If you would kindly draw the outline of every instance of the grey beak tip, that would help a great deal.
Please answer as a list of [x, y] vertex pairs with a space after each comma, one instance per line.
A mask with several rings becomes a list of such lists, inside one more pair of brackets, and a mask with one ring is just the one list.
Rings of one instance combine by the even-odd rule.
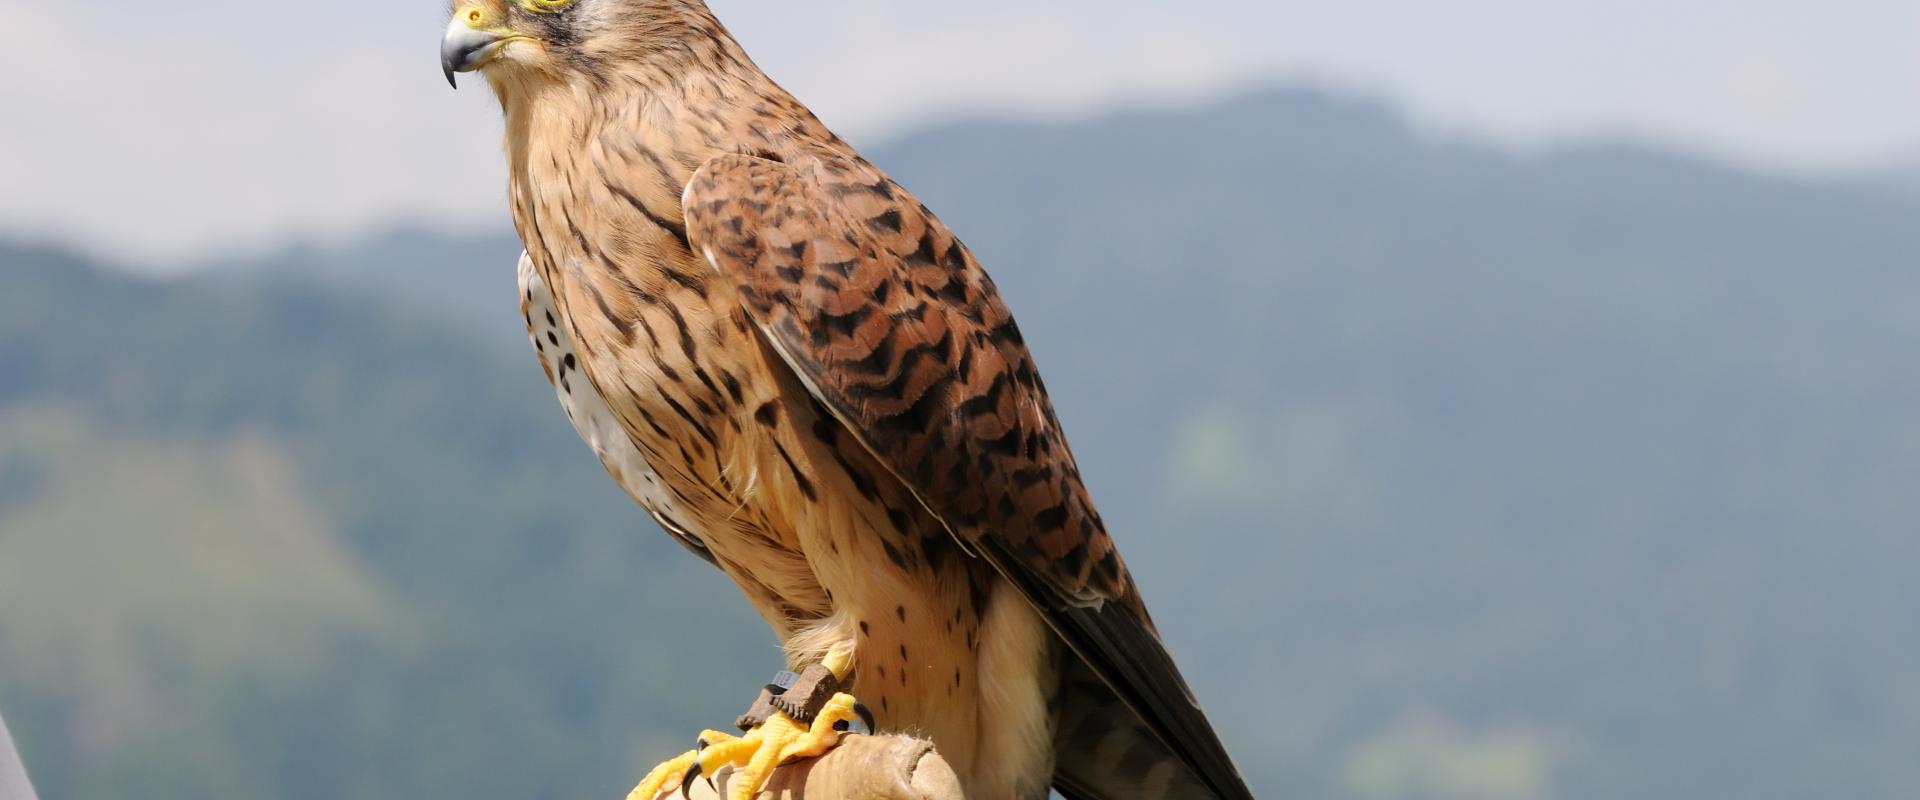
[[482, 30], [470, 27], [467, 19], [456, 19], [451, 22], [440, 44], [439, 54], [443, 73], [452, 87], [459, 89], [455, 73], [475, 71], [484, 65], [501, 47], [503, 41], [514, 38], [497, 30]]

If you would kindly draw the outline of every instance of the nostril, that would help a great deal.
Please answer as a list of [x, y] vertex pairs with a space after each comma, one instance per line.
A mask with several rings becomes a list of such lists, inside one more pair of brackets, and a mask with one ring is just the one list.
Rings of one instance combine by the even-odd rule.
[[483, 22], [484, 16], [481, 10], [474, 8], [468, 11], [466, 16], [467, 22], [471, 25], [477, 26]]

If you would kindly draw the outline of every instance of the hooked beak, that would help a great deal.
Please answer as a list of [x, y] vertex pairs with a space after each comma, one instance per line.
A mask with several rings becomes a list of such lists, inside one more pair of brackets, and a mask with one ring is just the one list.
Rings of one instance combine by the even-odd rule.
[[443, 38], [440, 52], [443, 71], [450, 85], [458, 89], [455, 73], [474, 71], [485, 65], [508, 43], [516, 39], [527, 38], [507, 29], [489, 25], [489, 16], [477, 6], [462, 6], [454, 13]]

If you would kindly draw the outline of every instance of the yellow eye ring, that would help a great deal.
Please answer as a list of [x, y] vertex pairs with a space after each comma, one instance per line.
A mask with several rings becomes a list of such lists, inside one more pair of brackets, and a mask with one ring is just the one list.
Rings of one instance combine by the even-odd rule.
[[538, 13], [552, 13], [563, 9], [575, 0], [520, 0], [521, 5], [528, 10]]

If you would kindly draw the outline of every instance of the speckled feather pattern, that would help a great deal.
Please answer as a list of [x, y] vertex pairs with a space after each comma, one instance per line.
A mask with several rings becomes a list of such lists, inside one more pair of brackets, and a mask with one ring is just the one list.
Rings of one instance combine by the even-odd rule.
[[[1144, 606], [1087, 493], [1030, 354], [985, 270], [933, 214], [760, 72], [698, 0], [579, 0], [560, 13], [529, 16], [504, 0], [479, 0], [489, 11], [538, 29], [543, 44], [517, 43], [486, 73], [504, 107], [512, 216], [525, 246], [521, 295], [535, 350], [575, 426], [618, 482], [674, 536], [733, 578], [780, 639], [795, 668], [838, 646], [854, 650], [854, 688], [885, 728], [929, 735], [975, 797], [1045, 797], [1049, 781], [1074, 788], [1074, 797], [1191, 796], [1142, 786], [1199, 786], [1191, 781], [1128, 782], [1151, 768], [1224, 772], [1229, 786], [1238, 780], [1160, 644]], [[1076, 654], [1147, 653], [1158, 671], [1116, 671], [1098, 657], [1075, 693], [1062, 695], [1061, 672]], [[1061, 720], [1127, 717], [1131, 707], [1144, 726], [1061, 731]], [[1105, 707], [1093, 716], [1060, 704]]]
[[558, 312], [551, 293], [533, 266], [530, 258], [523, 254], [519, 263], [522, 315], [536, 356], [574, 430], [588, 444], [616, 482], [676, 540], [694, 554], [709, 562], [714, 561], [703, 542], [680, 521], [671, 496], [620, 424], [598, 389], [581, 374], [571, 337], [561, 335]]
[[873, 449], [944, 523], [969, 541], [992, 537], [1067, 599], [1086, 604], [1135, 599], [1125, 568], [1086, 492], [1037, 370], [1013, 319], [974, 256], [925, 206], [867, 162], [825, 147], [801, 151], [790, 164], [748, 155], [716, 158], [696, 173], [683, 198], [690, 235], [733, 285], [761, 328], [831, 409]]

